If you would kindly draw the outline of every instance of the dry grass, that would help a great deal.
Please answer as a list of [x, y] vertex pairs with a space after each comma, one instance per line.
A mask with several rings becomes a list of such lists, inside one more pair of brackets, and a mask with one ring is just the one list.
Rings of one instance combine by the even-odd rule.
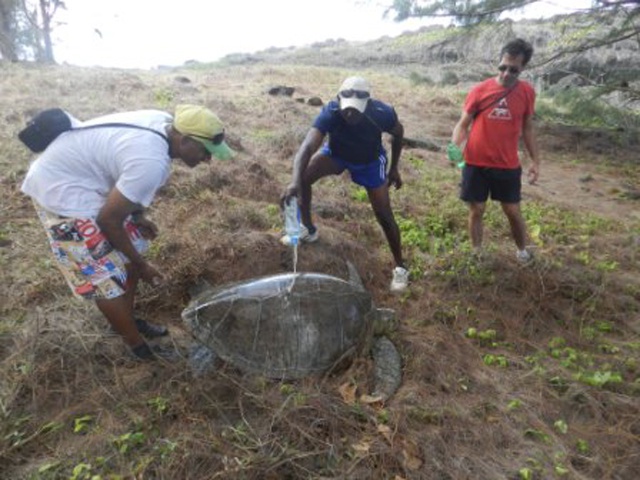
[[[317, 110], [295, 98], [330, 97], [348, 71], [297, 66], [201, 67], [196, 70], [145, 72], [0, 64], [2, 89], [0, 127], [0, 268], [3, 276], [0, 285], [0, 479], [102, 478], [191, 479], [373, 478], [378, 479], [513, 479], [517, 478], [634, 479], [640, 469], [640, 357], [640, 283], [637, 254], [640, 231], [637, 204], [605, 191], [593, 209], [602, 226], [591, 229], [578, 197], [583, 185], [567, 173], [568, 159], [547, 150], [544, 137], [545, 174], [564, 184], [566, 191], [549, 194], [528, 186], [525, 193], [530, 223], [541, 225], [537, 264], [521, 269], [515, 262], [505, 222], [492, 206], [487, 230], [488, 256], [478, 263], [467, 255], [464, 207], [455, 199], [457, 178], [438, 153], [407, 149], [401, 165], [406, 187], [393, 194], [394, 207], [403, 219], [413, 220], [432, 245], [453, 241], [452, 248], [424, 248], [405, 242], [413, 276], [411, 293], [395, 298], [387, 290], [392, 262], [369, 206], [344, 177], [323, 181], [313, 193], [322, 241], [301, 251], [299, 269], [345, 276], [345, 259], [354, 262], [378, 305], [396, 309], [402, 326], [392, 335], [404, 358], [404, 379], [399, 392], [386, 405], [362, 403], [358, 398], [370, 389], [371, 360], [363, 358], [338, 375], [288, 384], [243, 375], [230, 365], [220, 365], [217, 372], [195, 378], [186, 360], [191, 340], [179, 320], [191, 285], [200, 277], [217, 284], [290, 270], [291, 254], [277, 242], [282, 227], [276, 201], [289, 179], [291, 158]], [[143, 289], [138, 306], [140, 313], [169, 326], [182, 359], [177, 363], [140, 364], [130, 360], [118, 338], [108, 335], [105, 323], [93, 306], [72, 300], [53, 265], [29, 201], [17, 190], [30, 158], [15, 136], [31, 112], [52, 105], [64, 106], [80, 118], [131, 108], [170, 108], [181, 102], [205, 103], [226, 120], [231, 144], [240, 152], [236, 160], [190, 170], [176, 163], [170, 184], [163, 189], [151, 211], [162, 231], [152, 254], [171, 279], [165, 287]], [[369, 72], [378, 96], [395, 105], [410, 137], [445, 142], [458, 114], [461, 92], [416, 85], [395, 76]], [[601, 155], [580, 166], [581, 172], [616, 180], [617, 168]], [[589, 385], [584, 373], [619, 373], [622, 381]], [[294, 98], [272, 97], [264, 92], [272, 85], [295, 86]]]

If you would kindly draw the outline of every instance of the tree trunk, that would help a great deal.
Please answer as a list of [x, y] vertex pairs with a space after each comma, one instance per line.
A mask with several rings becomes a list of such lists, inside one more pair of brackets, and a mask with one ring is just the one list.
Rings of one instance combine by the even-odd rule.
[[0, 55], [3, 60], [13, 61], [14, 62], [18, 60], [15, 45], [15, 38], [11, 20], [12, 10], [11, 5], [7, 2], [0, 0]]
[[51, 37], [51, 21], [52, 15], [48, 8], [51, 3], [47, 0], [41, 0], [39, 1], [42, 18], [42, 27], [41, 32], [44, 45], [44, 49], [42, 61], [49, 63], [55, 63], [53, 52], [53, 47]]

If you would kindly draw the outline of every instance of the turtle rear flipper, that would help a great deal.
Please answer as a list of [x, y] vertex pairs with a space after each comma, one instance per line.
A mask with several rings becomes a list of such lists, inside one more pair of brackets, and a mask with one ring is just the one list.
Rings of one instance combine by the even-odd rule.
[[194, 299], [199, 296], [213, 289], [213, 287], [206, 279], [198, 278], [195, 283], [188, 288], [188, 293], [191, 299]]
[[199, 377], [216, 370], [216, 362], [218, 358], [215, 352], [208, 347], [197, 343], [192, 343], [189, 350], [189, 357], [188, 361], [194, 376]]
[[372, 355], [374, 362], [374, 391], [372, 396], [385, 401], [395, 394], [400, 385], [402, 376], [402, 363], [400, 355], [394, 344], [385, 336], [381, 336], [374, 339], [374, 343], [372, 349]]
[[373, 331], [374, 335], [385, 335], [398, 329], [398, 322], [395, 310], [388, 308], [376, 308], [373, 312]]

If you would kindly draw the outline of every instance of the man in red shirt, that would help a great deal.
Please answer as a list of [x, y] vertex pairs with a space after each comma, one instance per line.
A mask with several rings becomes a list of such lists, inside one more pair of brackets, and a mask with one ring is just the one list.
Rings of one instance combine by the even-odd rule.
[[522, 169], [518, 155], [518, 146], [521, 135], [532, 163], [528, 171], [528, 180], [532, 184], [538, 180], [540, 163], [533, 123], [535, 92], [530, 83], [517, 79], [533, 55], [533, 46], [521, 39], [516, 39], [506, 44], [501, 50], [497, 76], [484, 81], [474, 87], [467, 96], [461, 117], [454, 129], [451, 141], [458, 146], [466, 142], [464, 149], [465, 165], [462, 172], [461, 199], [469, 204], [469, 230], [473, 247], [477, 250], [481, 249], [483, 233], [483, 217], [488, 197], [501, 203], [502, 209], [509, 221], [512, 235], [517, 247], [517, 259], [524, 264], [532, 260], [532, 255], [526, 248], [526, 227], [520, 210]]

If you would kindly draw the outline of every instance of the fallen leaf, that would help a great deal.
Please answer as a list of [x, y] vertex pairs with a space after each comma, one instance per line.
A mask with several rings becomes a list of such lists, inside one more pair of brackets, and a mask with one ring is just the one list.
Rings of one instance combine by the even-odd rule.
[[361, 442], [357, 444], [353, 444], [352, 447], [356, 452], [361, 453], [368, 453], [370, 449], [370, 447], [369, 443], [365, 442]]
[[406, 441], [405, 445], [405, 449], [403, 449], [404, 463], [405, 467], [410, 470], [414, 471], [420, 469], [423, 464], [423, 460], [419, 456], [419, 448], [414, 444]]
[[386, 425], [384, 425], [380, 424], [379, 426], [378, 424], [377, 430], [380, 434], [384, 436], [384, 437], [390, 445], [392, 442], [392, 433], [391, 428]]
[[384, 398], [380, 395], [373, 396], [365, 394], [363, 394], [359, 399], [361, 403], [367, 404], [382, 403]]
[[343, 400], [346, 404], [351, 405], [355, 404], [356, 400], [356, 394], [357, 386], [354, 384], [348, 382], [341, 385], [338, 390]]

